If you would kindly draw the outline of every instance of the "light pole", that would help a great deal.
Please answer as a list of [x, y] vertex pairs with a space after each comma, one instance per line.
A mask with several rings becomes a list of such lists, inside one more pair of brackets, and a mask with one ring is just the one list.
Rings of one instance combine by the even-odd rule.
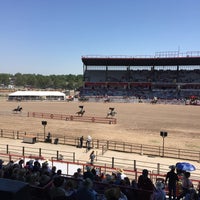
[[45, 137], [46, 134], [45, 131], [46, 124], [47, 126], [47, 121], [43, 121], [41, 122], [44, 127], [44, 142], [45, 140], [46, 135]]
[[164, 157], [164, 138], [167, 137], [168, 133], [164, 131], [162, 131], [161, 130], [160, 135], [163, 139], [163, 144], [162, 157]]

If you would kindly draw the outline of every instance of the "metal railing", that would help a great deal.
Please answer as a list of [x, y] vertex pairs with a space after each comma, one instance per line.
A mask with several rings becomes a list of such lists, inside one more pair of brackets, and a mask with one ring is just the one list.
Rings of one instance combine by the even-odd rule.
[[[138, 154], [142, 155], [153, 156], [170, 158], [187, 160], [200, 162], [200, 151], [196, 151], [187, 149], [182, 149], [166, 147], [163, 150], [163, 146], [159, 146], [142, 144], [132, 143], [117, 141], [105, 140], [93, 139], [92, 142], [92, 148], [98, 149], [102, 150], [101, 151], [102, 156], [107, 150]], [[5, 129], [0, 129], [0, 137], [6, 138], [23, 140], [24, 136], [30, 135], [36, 137], [36, 141], [39, 142], [45, 142], [45, 136], [44, 138], [45, 133], [24, 132]], [[79, 145], [79, 137], [67, 136], [61, 134], [57, 135], [58, 134], [52, 134], [52, 141], [56, 139], [58, 139], [58, 144], [77, 146]], [[83, 147], [86, 147], [86, 144], [84, 144]]]

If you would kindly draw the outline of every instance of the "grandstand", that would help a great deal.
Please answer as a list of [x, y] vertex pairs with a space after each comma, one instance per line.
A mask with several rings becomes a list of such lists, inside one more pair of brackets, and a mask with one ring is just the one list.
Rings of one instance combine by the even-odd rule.
[[191, 95], [200, 96], [200, 51], [181, 53], [177, 51], [169, 52], [159, 52], [152, 56], [82, 56], [83, 68], [83, 75], [84, 82], [83, 87], [80, 92], [80, 96], [89, 97], [89, 99], [100, 99], [108, 97], [112, 99], [137, 99], [150, 100], [155, 96], [161, 99], [184, 99], [190, 97]]

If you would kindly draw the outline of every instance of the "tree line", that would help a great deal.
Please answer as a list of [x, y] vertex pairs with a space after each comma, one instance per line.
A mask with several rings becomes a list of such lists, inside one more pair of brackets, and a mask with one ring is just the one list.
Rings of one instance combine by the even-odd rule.
[[20, 87], [40, 89], [49, 89], [47, 88], [56, 89], [74, 90], [78, 90], [83, 84], [83, 75], [74, 75], [70, 74], [66, 75], [51, 75], [31, 74], [20, 74], [22, 73], [10, 74], [0, 73], [0, 81], [1, 87], [8, 87], [11, 85], [15, 87]]

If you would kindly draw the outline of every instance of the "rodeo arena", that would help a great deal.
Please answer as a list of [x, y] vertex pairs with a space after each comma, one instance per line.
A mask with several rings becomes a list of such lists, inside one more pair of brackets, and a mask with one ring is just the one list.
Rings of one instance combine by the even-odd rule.
[[[169, 133], [161, 130], [160, 135], [163, 140], [163, 146], [135, 144], [102, 139], [96, 139], [89, 135], [85, 137], [69, 136], [47, 132], [46, 129], [50, 120], [57, 120], [57, 124], [67, 122], [91, 124], [101, 124], [110, 126], [115, 126], [119, 123], [117, 119], [118, 109], [110, 103], [155, 104], [169, 104], [191, 106], [200, 106], [200, 51], [181, 53], [171, 52], [159, 52], [152, 56], [82, 56], [83, 72], [83, 86], [79, 89], [79, 96], [68, 96], [64, 93], [56, 91], [15, 91], [8, 95], [7, 101], [16, 104], [8, 114], [16, 118], [41, 119], [42, 133], [31, 133], [18, 130], [12, 130], [8, 128], [0, 130], [0, 199], [5, 200], [107, 200], [169, 200], [173, 199], [200, 200], [200, 152], [196, 152], [185, 149], [178, 149], [172, 148], [164, 149], [164, 142]], [[71, 101], [78, 101], [77, 111], [73, 114], [63, 114], [48, 112], [29, 111], [25, 113], [22, 102], [33, 102], [46, 101], [60, 102]], [[107, 111], [104, 116], [89, 116], [85, 106], [87, 102], [97, 103], [102, 101], [107, 107]], [[134, 159], [128, 159], [129, 155], [134, 155]], [[1, 115], [5, 115], [7, 111], [1, 111]], [[162, 163], [157, 160], [161, 159]]]

